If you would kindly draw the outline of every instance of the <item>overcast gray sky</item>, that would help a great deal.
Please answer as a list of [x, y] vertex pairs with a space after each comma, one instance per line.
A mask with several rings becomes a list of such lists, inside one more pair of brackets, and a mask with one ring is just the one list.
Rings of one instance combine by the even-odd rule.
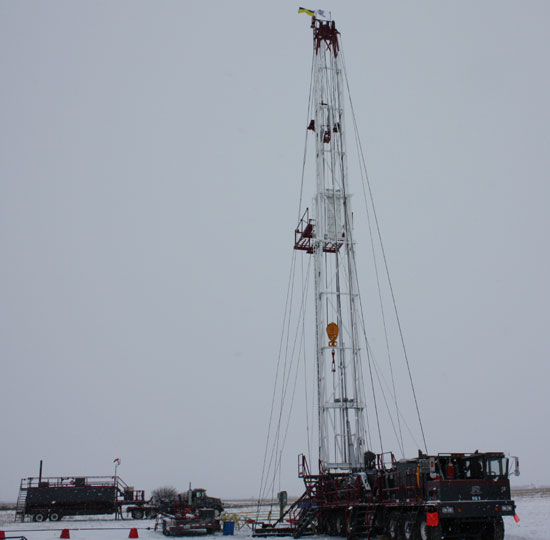
[[[149, 490], [168, 483], [184, 490], [189, 480], [224, 498], [257, 495], [297, 209], [311, 60], [310, 20], [290, 1], [0, 1], [0, 322], [1, 394], [0, 500], [16, 500], [19, 478], [36, 475], [41, 458], [47, 475], [112, 474], [114, 457], [123, 459], [119, 472], [128, 483]], [[548, 307], [550, 303], [548, 238], [550, 87], [548, 65], [550, 4], [545, 1], [333, 2], [305, 7], [330, 9], [342, 35], [350, 83], [420, 403], [430, 451], [503, 450], [522, 457], [522, 475], [516, 483], [549, 484]], [[288, 446], [288, 490], [299, 493], [294, 464], [304, 440], [292, 436]]]

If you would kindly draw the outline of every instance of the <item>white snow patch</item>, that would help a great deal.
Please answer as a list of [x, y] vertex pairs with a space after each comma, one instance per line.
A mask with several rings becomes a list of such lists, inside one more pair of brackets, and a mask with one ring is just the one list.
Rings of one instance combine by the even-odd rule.
[[[155, 520], [118, 520], [108, 519], [104, 516], [99, 516], [95, 518], [82, 518], [64, 519], [59, 522], [29, 523], [14, 523], [14, 511], [0, 511], [0, 528], [9, 536], [23, 535], [29, 540], [59, 540], [61, 530], [65, 528], [69, 529], [71, 540], [125, 540], [128, 536], [130, 528], [138, 528], [139, 539], [160, 540], [164, 537], [160, 531], [153, 531]], [[550, 540], [550, 496], [546, 493], [529, 496], [518, 496], [514, 497], [520, 522], [516, 523], [512, 517], [505, 517], [505, 540]], [[239, 530], [235, 529], [234, 536], [238, 538], [252, 537], [252, 530], [246, 526]], [[308, 537], [320, 540], [335, 540], [327, 537]], [[229, 512], [239, 512], [239, 508], [231, 509], [227, 508]], [[191, 538], [213, 538], [210, 536], [190, 537]], [[221, 539], [222, 533], [214, 535]]]

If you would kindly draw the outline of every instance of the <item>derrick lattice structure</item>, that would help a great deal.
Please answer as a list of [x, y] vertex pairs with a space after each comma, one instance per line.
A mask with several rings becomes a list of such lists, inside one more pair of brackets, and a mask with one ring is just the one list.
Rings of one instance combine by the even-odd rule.
[[[316, 191], [311, 212], [307, 210], [296, 231], [295, 248], [312, 254], [314, 258], [316, 325], [316, 354], [320, 468], [325, 471], [357, 470], [362, 464], [366, 447], [365, 432], [365, 404], [360, 365], [360, 347], [358, 329], [358, 296], [351, 210], [347, 179], [347, 161], [344, 132], [343, 69], [339, 47], [339, 34], [333, 22], [313, 19], [313, 32], [314, 48], [312, 98], [314, 113], [308, 128], [314, 132], [316, 159]], [[325, 329], [334, 323], [338, 330], [338, 338], [329, 342]]]

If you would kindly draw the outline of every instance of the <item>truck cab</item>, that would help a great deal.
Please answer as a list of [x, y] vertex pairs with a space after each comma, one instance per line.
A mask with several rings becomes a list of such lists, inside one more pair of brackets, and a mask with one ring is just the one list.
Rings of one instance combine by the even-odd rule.
[[500, 540], [504, 537], [504, 528], [502, 516], [515, 516], [515, 504], [512, 499], [509, 479], [510, 461], [503, 453], [494, 452], [476, 453], [442, 454], [427, 457], [419, 459], [419, 486], [427, 510], [433, 514], [437, 526], [443, 534], [480, 535], [481, 539]]
[[180, 506], [186, 506], [192, 510], [205, 509], [207, 508], [217, 510], [220, 514], [224, 509], [221, 499], [208, 496], [205, 488], [194, 488], [178, 495]]

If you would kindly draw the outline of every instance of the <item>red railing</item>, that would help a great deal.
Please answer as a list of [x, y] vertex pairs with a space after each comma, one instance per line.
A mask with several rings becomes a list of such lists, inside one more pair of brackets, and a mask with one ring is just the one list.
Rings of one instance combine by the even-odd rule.
[[303, 454], [299, 454], [298, 457], [298, 478], [302, 478], [306, 476], [311, 476], [310, 473], [309, 467], [306, 456]]
[[311, 254], [313, 253], [313, 247], [314, 229], [315, 221], [309, 217], [309, 208], [307, 208], [295, 230], [295, 242], [294, 249], [305, 251]]
[[67, 476], [65, 477], [30, 477], [21, 479], [20, 490], [24, 490], [38, 488], [65, 488], [69, 489], [91, 487], [115, 487], [118, 500], [122, 502], [145, 502], [145, 494], [144, 490], [136, 490], [131, 487], [118, 476]]
[[415, 469], [409, 469], [402, 472], [392, 471], [382, 474], [379, 478], [378, 493], [380, 501], [385, 503], [410, 502], [418, 500], [420, 492], [417, 475]]

